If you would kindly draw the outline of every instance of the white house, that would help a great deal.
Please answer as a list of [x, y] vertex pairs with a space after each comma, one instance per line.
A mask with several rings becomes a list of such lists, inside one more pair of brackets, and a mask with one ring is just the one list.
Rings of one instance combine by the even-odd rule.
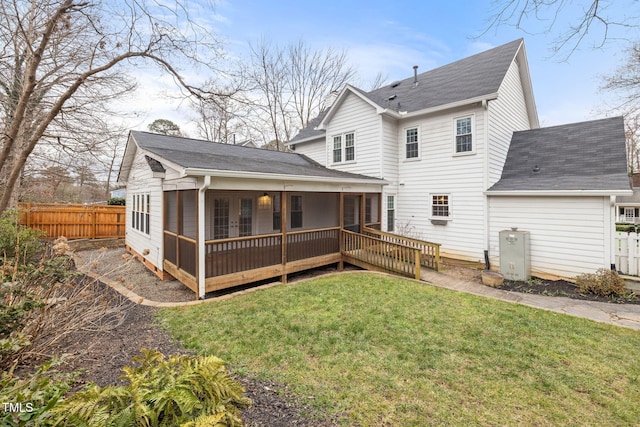
[[[518, 227], [531, 232], [531, 266], [534, 273], [548, 273], [569, 277], [578, 273], [611, 266], [616, 196], [631, 194], [626, 172], [624, 131], [621, 119], [606, 120], [602, 123], [549, 128], [536, 133], [518, 133], [539, 127], [523, 39], [515, 41], [421, 74], [414, 66], [414, 76], [370, 92], [347, 85], [331, 106], [288, 143], [291, 148], [332, 169], [351, 172], [382, 179], [389, 183], [383, 190], [382, 228], [386, 230], [440, 243], [442, 255], [495, 266], [498, 257], [497, 232], [503, 228]], [[557, 156], [553, 163], [541, 163], [537, 181], [549, 172], [550, 166], [557, 167], [551, 178], [568, 184], [557, 189], [520, 185], [503, 174], [507, 157], [514, 168], [521, 162], [532, 171], [535, 165], [528, 164], [528, 157], [545, 153]], [[592, 166], [603, 158], [611, 160], [602, 186], [595, 185]], [[571, 136], [588, 137], [589, 148], [560, 149]], [[582, 185], [567, 185], [581, 179], [564, 179], [563, 172], [582, 179]], [[578, 145], [585, 140], [573, 139]]]

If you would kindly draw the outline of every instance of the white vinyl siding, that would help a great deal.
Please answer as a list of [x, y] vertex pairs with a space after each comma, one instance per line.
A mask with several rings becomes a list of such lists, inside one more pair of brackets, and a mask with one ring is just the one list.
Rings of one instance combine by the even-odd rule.
[[306, 156], [310, 158], [320, 164], [324, 166], [331, 163], [331, 161], [328, 162], [327, 152], [326, 147], [327, 143], [324, 136], [320, 136], [317, 140], [310, 141], [297, 144], [292, 147], [295, 153], [301, 154]]
[[[349, 93], [338, 107], [335, 113], [327, 123], [326, 134], [327, 157], [332, 160], [334, 147], [334, 136], [342, 135], [342, 162], [329, 162], [331, 168], [376, 177], [380, 177], [380, 119], [375, 108], [356, 95]], [[353, 133], [353, 137], [347, 136]]]
[[[147, 162], [142, 154], [138, 151], [135, 156], [128, 179], [126, 209], [127, 219], [125, 243], [139, 254], [149, 253], [144, 258], [158, 268], [162, 269], [162, 260], [163, 256], [162, 245], [163, 198], [162, 187], [162, 179], [154, 178]], [[146, 196], [144, 201], [145, 206], [139, 206], [149, 212], [144, 221], [148, 223], [148, 234], [146, 230], [146, 223], [143, 231], [135, 228], [132, 220], [135, 205], [134, 196], [149, 195], [149, 206], [146, 206]], [[172, 171], [168, 167], [167, 172]]]
[[497, 99], [488, 102], [490, 144], [489, 159], [489, 175], [488, 186], [495, 184], [500, 178], [513, 132], [530, 129], [530, 125], [525, 101], [525, 97], [518, 64], [515, 60], [507, 71], [499, 90], [499, 95]]
[[[482, 155], [452, 155], [454, 135], [454, 118], [474, 116], [474, 141], [476, 153], [480, 154], [484, 148], [484, 116], [482, 108], [478, 108], [466, 109], [409, 120], [399, 126], [396, 136], [397, 146], [403, 147], [400, 153], [396, 208], [396, 227], [399, 232], [418, 238], [440, 243], [443, 254], [471, 261], [483, 261], [484, 245], [483, 193], [486, 189], [483, 184], [484, 168]], [[404, 161], [404, 129], [420, 126], [419, 139], [422, 160], [418, 162]], [[455, 203], [455, 210], [450, 206], [450, 214], [445, 225], [438, 223], [432, 223], [432, 219], [444, 219], [432, 217], [432, 200], [430, 195], [448, 195], [450, 203]]]
[[520, 230], [530, 232], [530, 249], [532, 274], [541, 272], [570, 278], [582, 273], [593, 272], [599, 268], [610, 268], [611, 258], [611, 239], [614, 234], [609, 197], [523, 197], [491, 196], [489, 200], [490, 220], [490, 252], [491, 262], [494, 267], [499, 267], [499, 232], [516, 227]]

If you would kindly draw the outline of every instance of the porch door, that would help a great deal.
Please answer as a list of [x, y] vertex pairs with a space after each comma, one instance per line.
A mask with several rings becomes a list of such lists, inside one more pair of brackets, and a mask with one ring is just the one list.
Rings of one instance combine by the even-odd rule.
[[254, 213], [254, 201], [252, 197], [246, 197], [227, 195], [214, 197], [213, 210], [213, 240], [249, 236], [253, 235]]
[[360, 200], [361, 196], [353, 195], [345, 195], [344, 200], [344, 229], [354, 232], [359, 233], [361, 232], [360, 221], [360, 210], [361, 204]]

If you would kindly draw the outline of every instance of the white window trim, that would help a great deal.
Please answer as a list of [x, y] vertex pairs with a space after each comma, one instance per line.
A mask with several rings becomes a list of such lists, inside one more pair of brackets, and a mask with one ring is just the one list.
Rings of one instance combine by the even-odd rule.
[[[435, 220], [450, 221], [453, 219], [452, 210], [452, 197], [451, 193], [440, 192], [438, 193], [429, 193], [429, 220]], [[438, 197], [440, 196], [447, 196], [448, 200], [447, 202], [448, 210], [448, 216], [439, 216], [433, 215], [433, 197]]]
[[[475, 118], [475, 114], [468, 114], [464, 115], [455, 117], [454, 116], [452, 125], [453, 129], [452, 148], [454, 157], [467, 156], [476, 154], [477, 140], [476, 123]], [[457, 145], [456, 136], [457, 138], [457, 121], [460, 120], [470, 118], [471, 120], [472, 151], [458, 152], [456, 151]]]
[[[410, 126], [403, 129], [402, 138], [403, 144], [402, 148], [403, 152], [403, 161], [408, 162], [417, 161], [421, 160], [421, 154], [422, 156], [421, 147], [421, 128], [418, 124], [414, 126]], [[417, 129], [417, 139], [418, 153], [417, 157], [408, 158], [406, 150], [407, 150], [407, 132], [413, 129]]]
[[[331, 164], [334, 165], [347, 164], [356, 163], [357, 155], [357, 135], [356, 131], [348, 131], [339, 134], [335, 134], [331, 136], [329, 141], [330, 147], [330, 156]], [[353, 134], [353, 146], [354, 156], [353, 160], [346, 160], [346, 135]], [[341, 137], [341, 161], [337, 162], [334, 161], [334, 138]]]

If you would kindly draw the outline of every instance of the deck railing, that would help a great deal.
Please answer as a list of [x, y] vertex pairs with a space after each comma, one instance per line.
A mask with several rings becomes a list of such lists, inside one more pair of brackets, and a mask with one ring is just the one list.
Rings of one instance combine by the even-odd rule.
[[440, 271], [440, 244], [414, 239], [391, 233], [381, 231], [367, 227], [362, 230], [363, 234], [376, 237], [386, 242], [395, 243], [419, 249], [421, 254], [421, 265], [432, 269], [436, 271]]
[[[283, 276], [286, 280], [286, 275], [294, 272], [330, 264], [344, 262], [370, 269], [393, 272], [410, 277], [420, 278], [420, 269], [426, 259], [433, 258], [431, 265], [439, 265], [438, 245], [415, 241], [405, 244], [400, 241], [375, 230], [367, 229], [369, 235], [352, 232], [336, 227], [301, 231], [205, 241], [204, 252], [206, 291], [215, 290], [278, 276]], [[180, 236], [165, 230], [164, 236], [165, 250], [165, 261], [172, 264], [183, 280], [187, 280], [193, 289], [197, 287], [196, 272], [197, 249], [195, 240]]]
[[398, 243], [381, 240], [376, 236], [372, 236], [351, 232], [346, 230], [342, 230], [342, 254], [346, 262], [365, 267], [372, 266], [382, 270], [395, 272], [403, 275], [420, 279], [421, 255], [420, 249]]
[[339, 245], [340, 227], [292, 232], [287, 234], [287, 239], [286, 261], [290, 262], [339, 252]]
[[205, 278], [213, 277], [236, 273], [260, 268], [282, 263], [282, 234], [277, 234], [264, 235], [205, 241]]

